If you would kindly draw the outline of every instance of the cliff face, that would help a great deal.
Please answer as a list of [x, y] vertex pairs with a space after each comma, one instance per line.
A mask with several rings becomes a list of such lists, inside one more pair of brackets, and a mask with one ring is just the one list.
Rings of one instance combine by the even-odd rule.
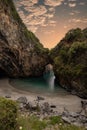
[[69, 31], [66, 35], [55, 48], [51, 50], [51, 58], [53, 61], [54, 68], [57, 78], [57, 79], [61, 85], [63, 87], [67, 89], [72, 92], [77, 93], [77, 95], [78, 95], [82, 97], [87, 98], [87, 28], [83, 30], [82, 30], [78, 28], [77, 29], [73, 29]]
[[48, 59], [48, 54], [47, 56], [48, 50], [46, 49], [44, 49], [42, 45], [36, 37], [32, 32], [28, 31], [24, 24], [23, 25], [22, 21], [17, 13], [13, 3], [12, 0], [0, 0], [0, 73], [8, 75], [13, 77], [18, 76], [16, 77], [23, 76], [38, 76], [42, 74], [44, 67], [47, 63]]

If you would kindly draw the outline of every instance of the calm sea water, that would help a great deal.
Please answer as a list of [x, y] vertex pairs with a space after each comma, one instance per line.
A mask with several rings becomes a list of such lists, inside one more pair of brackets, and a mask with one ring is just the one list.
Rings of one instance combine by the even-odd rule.
[[51, 85], [51, 88], [43, 77], [39, 77], [37, 78], [26, 78], [12, 79], [10, 80], [10, 84], [14, 87], [21, 90], [28, 91], [34, 93], [39, 93], [47, 95], [57, 95], [55, 94], [60, 95], [66, 95], [69, 93], [66, 91], [57, 84], [55, 83], [53, 87]]

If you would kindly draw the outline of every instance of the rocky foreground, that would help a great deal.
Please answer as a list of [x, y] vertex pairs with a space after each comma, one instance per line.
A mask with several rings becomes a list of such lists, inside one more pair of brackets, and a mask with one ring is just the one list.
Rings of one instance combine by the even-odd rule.
[[[87, 107], [87, 101], [80, 101], [83, 102], [84, 105], [82, 106], [81, 111], [77, 112], [69, 112], [65, 107], [64, 109], [62, 113], [61, 113], [57, 110], [56, 109], [56, 105], [52, 105], [50, 104], [46, 101], [45, 100], [43, 97], [37, 96], [37, 98], [32, 102], [26, 99], [28, 98], [24, 97], [20, 97], [16, 99], [18, 100], [16, 100], [19, 104], [19, 110], [21, 113], [23, 117], [23, 115], [26, 116], [24, 115], [29, 116], [34, 116], [34, 115], [40, 119], [41, 120], [43, 120], [47, 118], [53, 117], [60, 116], [64, 122], [72, 125], [83, 127], [87, 128], [87, 109], [86, 111]], [[6, 96], [6, 98], [11, 98], [10, 96]]]

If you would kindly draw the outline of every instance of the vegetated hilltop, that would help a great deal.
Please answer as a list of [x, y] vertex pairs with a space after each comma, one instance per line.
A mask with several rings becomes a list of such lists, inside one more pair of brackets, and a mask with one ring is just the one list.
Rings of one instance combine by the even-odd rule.
[[12, 77], [16, 77], [23, 76], [21, 77], [30, 76], [38, 76], [42, 74], [43, 72], [44, 67], [47, 63], [48, 59], [48, 49], [43, 48], [42, 44], [40, 42], [36, 36], [30, 31], [28, 31], [26, 27], [23, 23], [18, 14], [15, 8], [14, 4], [12, 0], [0, 0], [0, 75], [8, 75]]
[[75, 29], [73, 29], [69, 31], [56, 47], [51, 50], [50, 54], [53, 61], [54, 68], [57, 78], [58, 82], [59, 80], [60, 85], [72, 92], [77, 92], [77, 96], [78, 95], [82, 97], [87, 98], [87, 28], [86, 28], [83, 30], [82, 30], [79, 28]]

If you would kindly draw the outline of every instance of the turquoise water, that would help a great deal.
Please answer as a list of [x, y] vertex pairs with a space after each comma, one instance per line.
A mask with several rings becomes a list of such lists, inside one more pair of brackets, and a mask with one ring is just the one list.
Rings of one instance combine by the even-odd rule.
[[67, 92], [57, 84], [55, 83], [53, 88], [51, 88], [43, 77], [39, 77], [37, 78], [25, 78], [27, 79], [23, 78], [17, 79], [12, 79], [10, 80], [10, 84], [14, 87], [21, 90], [28, 91], [34, 93], [40, 93], [42, 94], [53, 95], [51, 94], [55, 95], [53, 94], [57, 95], [56, 94], [60, 95], [58, 94], [62, 95], [66, 95], [69, 93]]

